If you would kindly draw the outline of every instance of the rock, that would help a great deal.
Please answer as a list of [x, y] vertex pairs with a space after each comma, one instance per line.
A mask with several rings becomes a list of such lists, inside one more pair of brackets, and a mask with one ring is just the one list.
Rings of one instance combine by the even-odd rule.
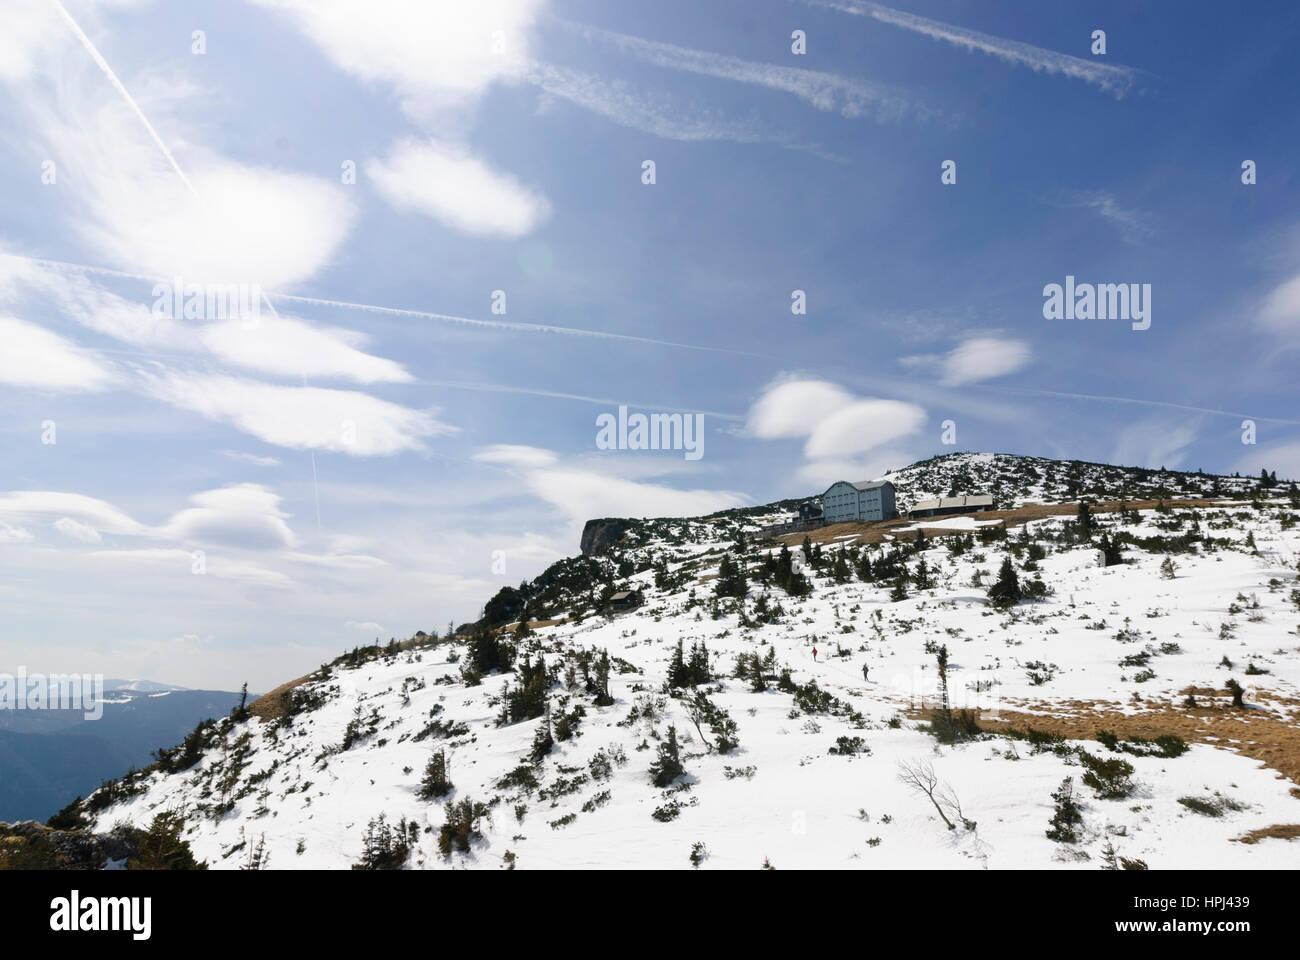
[[12, 824], [0, 823], [0, 869], [48, 869], [93, 870], [105, 868], [109, 860], [125, 861], [138, 855], [137, 836], [131, 828], [123, 826], [98, 834], [82, 830], [57, 830], [34, 821], [21, 821]]
[[586, 522], [581, 536], [580, 551], [584, 556], [593, 556], [606, 550], [619, 541], [632, 525], [630, 520], [614, 518], [593, 519]]

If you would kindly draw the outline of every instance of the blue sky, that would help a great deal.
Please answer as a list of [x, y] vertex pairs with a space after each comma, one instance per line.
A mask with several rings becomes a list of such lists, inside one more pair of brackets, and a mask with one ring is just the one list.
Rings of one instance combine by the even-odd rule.
[[[886, 6], [850, 0], [628, 4], [571, 0], [150, 2], [141, 0], [2, 0], [0, 48], [0, 309], [3, 478], [0, 482], [0, 658], [6, 666], [144, 676], [193, 686], [265, 688], [306, 671], [344, 647], [470, 619], [491, 593], [572, 552], [588, 516], [686, 514], [819, 492], [836, 479], [864, 479], [937, 452], [974, 449], [1225, 472], [1300, 474], [1300, 419], [1293, 384], [1300, 334], [1300, 132], [1296, 128], [1300, 10], [1278, 2], [1240, 18], [1213, 4], [907, 2]], [[703, 413], [705, 453], [596, 449], [596, 417], [625, 405], [644, 412]], [[1044, 320], [1044, 286], [1078, 282], [1151, 284], [1151, 327], [1134, 331], [1128, 319]], [[257, 316], [159, 316], [154, 284], [179, 276], [188, 284], [243, 284], [256, 291]], [[942, 421], [956, 421], [957, 445], [941, 443]], [[792, 291], [805, 291], [808, 312], [792, 314]], [[1091, 53], [1093, 30], [1105, 30], [1106, 54]], [[956, 183], [941, 183], [943, 161], [956, 162]], [[1244, 418], [1255, 420], [1255, 444], [1242, 444]], [[1255, 161], [1257, 183], [1242, 184], [1244, 160]]]

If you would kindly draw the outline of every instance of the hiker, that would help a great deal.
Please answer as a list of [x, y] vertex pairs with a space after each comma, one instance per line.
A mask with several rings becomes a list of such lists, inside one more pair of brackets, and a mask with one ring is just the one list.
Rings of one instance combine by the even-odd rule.
[[864, 662], [862, 669], [864, 680], [869, 682], [868, 671], [868, 665]]
[[812, 652], [812, 656], [814, 660], [815, 662], [817, 658], [817, 651], [816, 647], [813, 647]]

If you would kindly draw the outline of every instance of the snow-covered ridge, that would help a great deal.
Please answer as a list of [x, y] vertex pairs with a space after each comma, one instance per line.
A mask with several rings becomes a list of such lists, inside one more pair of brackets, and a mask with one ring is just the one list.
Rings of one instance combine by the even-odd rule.
[[[1300, 500], [1281, 484], [1253, 500], [1254, 481], [1073, 467], [1048, 461], [965, 454], [914, 465], [889, 476], [911, 496], [948, 495], [943, 484], [1000, 482], [1014, 503], [1054, 500], [1078, 482], [1077, 498], [1175, 499], [1217, 492], [1243, 499], [1156, 510], [1093, 513], [1090, 538], [1073, 517], [1039, 519], [1013, 529], [929, 530], [919, 549], [908, 532], [889, 545], [824, 545], [808, 560], [797, 549], [788, 564], [812, 589], [792, 587], [778, 552], [749, 538], [772, 514], [759, 508], [690, 520], [644, 521], [609, 553], [559, 562], [520, 593], [493, 598], [496, 624], [523, 618], [536, 625], [521, 636], [511, 627], [352, 652], [289, 692], [277, 719], [236, 718], [199, 730], [158, 767], [118, 782], [85, 805], [98, 830], [124, 819], [143, 826], [162, 810], [182, 809], [194, 853], [215, 867], [243, 867], [258, 849], [269, 868], [347, 867], [396, 849], [407, 867], [761, 867], [1098, 867], [1111, 853], [1155, 867], [1279, 867], [1294, 864], [1294, 845], [1280, 839], [1240, 842], [1274, 825], [1300, 823], [1299, 762], [1279, 739], [1300, 720], [1300, 584], [1296, 579]], [[946, 648], [951, 705], [979, 708], [986, 734], [947, 745], [928, 733], [920, 705], [939, 701], [939, 648]], [[1121, 735], [1114, 748], [1087, 737], [1040, 749], [1012, 734], [1067, 714]], [[1041, 583], [1042, 599], [998, 609], [985, 596], [1007, 557], [1022, 584]], [[1061, 783], [1068, 779], [1083, 820], [1071, 841], [1047, 837]], [[1108, 799], [1083, 779], [1096, 760], [1132, 764], [1120, 797]], [[673, 728], [685, 773], [657, 787], [650, 775]], [[903, 769], [932, 770], [948, 799], [937, 806], [899, 779]], [[1180, 756], [1153, 755], [1139, 742], [1176, 728], [1190, 745]], [[601, 598], [631, 587], [644, 593], [641, 608], [615, 616], [602, 609]], [[1234, 710], [1224, 689], [1229, 677], [1242, 685], [1247, 709]], [[1102, 566], [1102, 541], [1121, 543], [1123, 564]]]

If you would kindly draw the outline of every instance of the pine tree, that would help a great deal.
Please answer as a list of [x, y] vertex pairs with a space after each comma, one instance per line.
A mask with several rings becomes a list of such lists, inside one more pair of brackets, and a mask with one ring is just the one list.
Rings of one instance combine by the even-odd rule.
[[615, 701], [609, 691], [610, 661], [607, 650], [602, 650], [600, 658], [596, 662], [594, 685], [595, 705], [599, 707], [612, 705]]
[[683, 641], [679, 639], [669, 664], [667, 681], [669, 689], [687, 687], [690, 681], [689, 672], [685, 660]]
[[440, 751], [431, 757], [426, 766], [425, 772], [418, 791], [419, 798], [425, 800], [437, 799], [444, 796], [453, 789], [453, 785], [449, 779], [449, 769], [446, 757], [445, 751]]
[[860, 580], [866, 582], [870, 582], [875, 579], [868, 551], [862, 550], [859, 555], [857, 565], [857, 575]]
[[768, 688], [763, 662], [757, 654], [753, 654], [748, 660], [748, 676], [751, 692], [759, 693], [765, 692]]
[[552, 735], [550, 709], [548, 703], [541, 723], [534, 738], [530, 754], [530, 758], [534, 763], [539, 762], [553, 750], [554, 740]]
[[920, 590], [930, 589], [933, 585], [933, 582], [928, 565], [923, 556], [918, 563], [914, 575], [914, 580], [916, 587]]
[[1010, 556], [1006, 556], [1000, 569], [998, 579], [988, 590], [988, 597], [995, 605], [1013, 605], [1021, 601], [1023, 594], [1015, 569]]
[[689, 685], [696, 686], [709, 683], [711, 677], [707, 647], [701, 642], [697, 644], [693, 643], [689, 661], [686, 667], [686, 677]]
[[906, 577], [904, 573], [900, 573], [895, 579], [893, 586], [890, 593], [890, 600], [895, 602], [907, 599]]
[[776, 561], [774, 578], [777, 585], [789, 592], [790, 581], [793, 575], [793, 560], [788, 545], [783, 544]]
[[851, 577], [851, 572], [845, 548], [842, 547], [837, 553], [834, 561], [832, 565], [832, 575], [836, 583], [842, 584], [848, 582]]
[[1090, 540], [1093, 532], [1094, 526], [1090, 511], [1089, 505], [1085, 502], [1080, 502], [1078, 510], [1078, 514], [1076, 523], [1079, 536], [1083, 539]]
[[724, 554], [719, 567], [719, 572], [715, 582], [714, 595], [718, 597], [736, 597], [737, 579], [736, 565], [728, 554]]
[[1098, 548], [1102, 554], [1102, 564], [1106, 567], [1123, 563], [1119, 543], [1104, 532], [1098, 542]]
[[685, 772], [680, 756], [680, 751], [675, 726], [670, 725], [667, 730], [667, 738], [659, 743], [656, 760], [651, 764], [650, 771], [652, 783], [657, 787], [667, 787]]
[[800, 598], [807, 596], [811, 593], [811, 585], [807, 577], [801, 573], [792, 573], [786, 586], [787, 594], [793, 597]]
[[806, 562], [811, 566], [813, 562], [813, 550], [810, 537], [806, 534], [803, 540], [801, 548]]
[[1045, 832], [1049, 839], [1058, 842], [1073, 843], [1077, 841], [1077, 827], [1083, 823], [1083, 817], [1073, 796], [1073, 780], [1067, 776], [1051, 796], [1055, 803], [1054, 814], [1050, 822], [1051, 828]]

